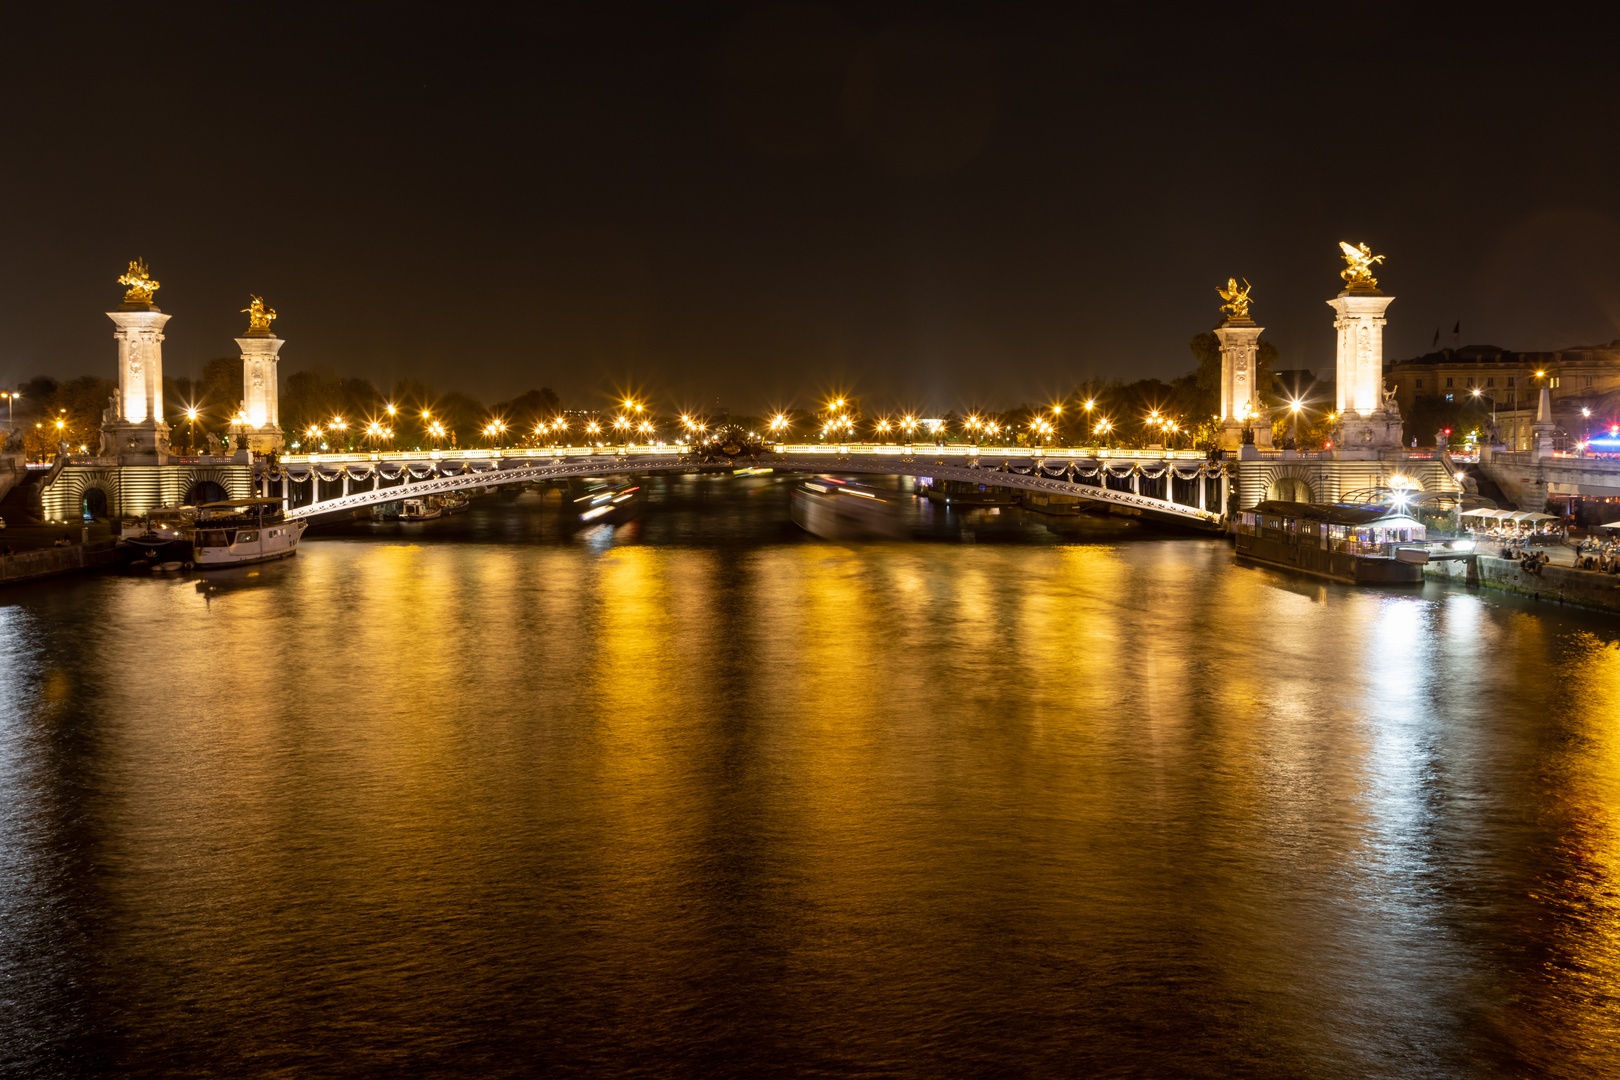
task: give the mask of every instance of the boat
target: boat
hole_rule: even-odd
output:
[[[917,493],[932,502],[955,506],[971,507],[982,506],[1011,506],[1020,503],[1020,495],[1018,491],[989,484],[927,477],[920,477],[917,482]]]
[[[640,484],[633,485],[627,481],[613,483],[599,482],[587,486],[585,495],[576,499],[575,503],[589,503],[580,514],[581,523],[620,524],[640,515],[646,494]]]
[[[419,522],[437,519],[443,515],[443,510],[433,499],[404,499],[398,514],[398,520],[402,522]]]
[[[464,491],[452,491],[435,498],[445,515],[451,515],[469,510],[471,503],[471,499]]]
[[[793,521],[806,531],[821,538],[834,540],[897,539],[909,535],[893,492],[870,488],[831,477],[822,476],[806,480],[795,487],[791,494],[791,514]]]
[[[192,556],[193,541],[191,534],[195,524],[196,510],[192,507],[165,507],[153,509],[143,517],[140,532],[124,534],[115,545],[115,561],[120,566],[141,569],[170,562],[189,562]]]
[[[262,562],[294,555],[307,522],[286,520],[280,499],[275,497],[256,497],[203,504],[197,507],[195,524],[192,530],[193,549],[190,561],[200,570]]]
[[[1423,566],[1429,561],[1425,526],[1407,513],[1404,504],[1376,506],[1267,501],[1237,515],[1236,554],[1240,558],[1353,584],[1397,585],[1421,583]]]

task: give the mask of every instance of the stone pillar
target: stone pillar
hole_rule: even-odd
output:
[[[118,391],[110,408],[103,413],[101,455],[118,457],[120,464],[163,464],[167,462],[169,429],[163,418],[161,343],[166,339],[163,330],[169,318],[151,303],[125,302],[118,310],[105,313],[116,325],[114,337],[118,344]]]
[[[1338,314],[1333,326],[1337,332],[1336,406],[1339,417],[1339,436],[1333,454],[1338,459],[1377,459],[1380,450],[1400,448],[1402,428],[1398,411],[1386,407],[1383,386],[1382,330],[1386,324],[1384,312],[1395,297],[1387,296],[1375,288],[1350,288],[1327,302]]]
[[[245,434],[252,452],[263,454],[281,450],[284,445],[283,431],[279,426],[279,401],[277,367],[279,350],[284,341],[269,331],[249,331],[245,336],[237,339],[243,363],[243,387],[242,410],[246,423],[232,425],[232,434]]]
[[[1540,391],[1537,416],[1531,430],[1531,446],[1532,460],[1538,460],[1545,456],[1551,456],[1555,450],[1553,440],[1556,427],[1552,417],[1549,387],[1543,386]]]
[[[1260,400],[1257,341],[1264,329],[1248,319],[1229,319],[1214,331],[1221,343],[1222,370],[1221,381],[1221,425],[1220,448],[1237,451],[1243,444],[1242,433],[1246,421],[1252,425],[1255,436],[1255,445],[1268,448],[1272,446],[1269,409]]]

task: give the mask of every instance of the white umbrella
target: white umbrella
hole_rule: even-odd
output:
[[[1496,517],[1498,512],[1492,509],[1481,508],[1462,512],[1461,517],[1468,517],[1492,518]]]
[[[1523,520],[1538,522],[1550,520],[1558,520],[1559,516],[1542,512],[1530,512],[1525,515]]]
[[[1605,523],[1598,526],[1598,527],[1606,529],[1620,529],[1620,521]]]

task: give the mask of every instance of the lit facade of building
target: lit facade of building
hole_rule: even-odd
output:
[[[1556,438],[1560,444],[1581,438],[1585,431],[1620,421],[1620,340],[1601,346],[1583,346],[1543,352],[1515,352],[1488,345],[1443,350],[1387,365],[1385,383],[1395,387],[1403,414],[1412,417],[1423,399],[1461,405],[1475,403],[1480,412],[1482,429],[1490,423],[1493,405],[1500,443],[1514,450],[1529,450],[1540,387],[1547,385],[1551,391],[1554,421],[1562,434]],[[1419,433],[1419,438],[1427,443],[1430,433]]]

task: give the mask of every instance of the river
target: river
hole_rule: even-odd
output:
[[[1105,525],[1053,532],[1035,515],[917,511],[922,540],[836,545],[797,534],[774,478],[661,481],[639,523],[573,530],[558,493],[479,499],[468,514],[425,525],[354,525],[309,536],[295,560],[210,576],[86,577],[0,591],[0,1074],[24,1076],[724,1076],[1585,1077],[1620,1075],[1620,628],[1613,618],[1457,587],[1362,591],[1235,564],[1228,544]]]

